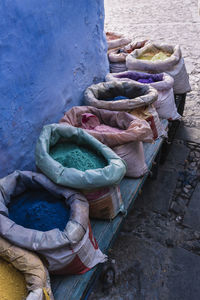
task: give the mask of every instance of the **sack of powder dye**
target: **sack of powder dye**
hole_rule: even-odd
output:
[[[108,53],[108,57],[110,65],[110,71],[111,73],[115,73],[125,71],[127,70],[126,63],[126,57],[133,51],[142,47],[146,44],[147,40],[139,42],[135,42],[133,41],[129,44],[124,46],[109,50]]]
[[[0,235],[11,242],[13,244],[30,250],[35,251],[44,257],[49,271],[58,274],[81,274],[91,269],[97,264],[106,261],[106,256],[100,250],[93,236],[89,220],[89,206],[85,197],[76,191],[60,186],[58,186],[48,179],[45,175],[28,171],[16,171],[0,180]]]
[[[15,246],[8,241],[0,237],[0,299],[11,299],[20,300],[24,299],[29,300],[53,300],[54,298],[52,293],[48,271],[39,257],[39,256],[34,253],[24,249]]]
[[[115,153],[125,160],[127,167],[126,176],[133,177],[139,177],[145,174],[148,170],[146,163],[145,163],[143,147],[141,141],[149,142],[153,142],[153,135],[149,124],[144,120],[142,120],[126,112],[120,111],[111,111],[90,106],[75,106],[66,113],[60,121],[60,123],[77,127],[81,127],[100,141],[113,149]],[[87,194],[86,197],[88,199]]]
[[[108,48],[109,49],[107,50],[112,49],[126,45],[130,43],[131,41],[131,39],[125,37],[121,34],[116,33],[112,32],[106,32],[106,37]]]
[[[142,48],[134,50],[132,53],[127,56],[126,61],[126,65],[128,70],[138,71],[155,74],[156,73],[160,73],[164,72],[172,76],[174,80],[174,84],[173,89],[175,94],[183,94],[189,92],[191,89],[189,82],[189,78],[186,70],[184,60],[182,56],[181,50],[179,45],[173,46],[164,44],[149,43]]]
[[[158,94],[158,99],[154,102],[153,106],[154,105],[157,111],[160,118],[168,119],[169,120],[177,120],[181,118],[182,117],[178,114],[175,102],[173,90],[173,86],[174,82],[173,78],[169,75],[165,73],[155,74],[151,74],[139,72],[131,71],[125,71],[127,72],[122,72],[114,74],[112,73],[107,74],[106,79],[106,81],[111,81],[115,80],[120,81],[136,81],[145,84],[150,85],[157,90]]]
[[[129,113],[139,118],[148,122],[151,128],[153,135],[154,140],[161,137],[167,137],[167,132],[161,123],[157,112],[154,106],[153,105],[150,105],[146,106],[134,109],[135,110],[130,110]]]
[[[137,82],[129,81],[111,81],[107,82],[103,82],[96,84],[94,84],[87,88],[84,94],[85,100],[85,104],[89,106],[93,106],[97,108],[110,110],[117,111],[125,111],[153,103],[157,100],[158,94],[156,90],[150,86],[145,85]]]
[[[62,124],[52,124],[44,126],[42,130],[36,146],[36,164],[38,168],[56,183],[61,185],[79,189],[92,189],[115,185],[119,184],[126,172],[126,163],[109,148],[82,129],[71,126],[67,126]]]

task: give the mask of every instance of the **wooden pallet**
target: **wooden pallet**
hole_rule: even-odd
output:
[[[91,270],[83,275],[63,276],[52,276],[52,287],[55,298],[55,300],[73,300],[86,299],[88,294],[89,294],[96,278],[100,275],[101,269],[101,264],[100,264]],[[107,253],[118,233],[125,217],[125,215],[119,214],[114,220],[110,221],[93,220],[91,221],[93,233],[95,237],[98,242],[99,246],[103,253]],[[148,175],[145,175],[144,177],[137,179],[131,179],[127,178],[123,179],[120,185],[121,192],[122,196],[127,212],[131,209],[137,196],[143,185]],[[155,160],[164,139],[160,138],[153,144],[144,143],[144,149],[146,162],[150,170],[152,165]],[[167,121],[163,120],[163,125],[167,126]]]

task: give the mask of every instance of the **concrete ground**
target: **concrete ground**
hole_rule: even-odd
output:
[[[131,0],[105,0],[105,11],[106,15],[105,30],[120,32],[136,40],[149,39],[160,42],[165,42],[171,44],[180,44],[190,78],[192,90],[187,96],[183,120],[174,140],[170,153],[164,165],[160,166],[157,180],[148,179],[141,194],[136,201],[133,209],[127,218],[110,254],[111,258],[115,260],[116,276],[116,284],[103,292],[100,280],[91,294],[90,300],[100,299],[133,300],[200,300],[200,294],[200,166],[200,45],[200,18],[198,8],[198,2],[193,0],[176,1],[168,0],[143,0],[139,1]]]

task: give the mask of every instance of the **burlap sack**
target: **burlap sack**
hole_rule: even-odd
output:
[[[48,272],[46,268],[40,258],[34,253],[24,249],[15,246],[8,241],[0,237],[0,257],[10,263],[18,270],[24,275],[26,282],[26,286],[28,291],[28,295],[26,300],[53,300],[54,298],[51,290],[49,276]],[[49,298],[45,298],[47,294]]]
[[[150,73],[160,73],[164,72],[168,74],[173,77],[174,81],[174,85],[173,89],[175,94],[182,94],[190,91],[191,89],[189,82],[189,78],[186,70],[180,47],[180,45],[172,46],[165,44],[161,44],[149,43],[142,48],[134,50],[132,53],[127,56],[126,61],[126,65],[128,70],[138,71]],[[153,61],[137,59],[146,53],[158,53],[159,51],[163,51],[171,54],[167,59],[162,61],[160,60]]]

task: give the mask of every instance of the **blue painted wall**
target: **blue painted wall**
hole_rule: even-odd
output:
[[[103,32],[104,20],[104,0],[0,0],[0,7],[0,178],[17,169],[33,169],[35,144],[43,124],[57,122],[66,110],[75,105],[81,104],[83,92],[86,87],[103,79],[108,70],[108,65],[106,51],[106,40]]]

